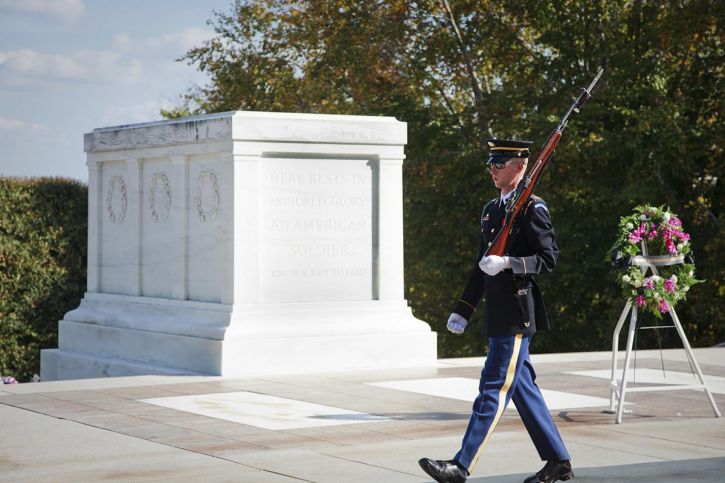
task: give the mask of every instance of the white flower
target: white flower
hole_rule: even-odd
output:
[[[657,275],[653,275],[651,278],[653,282],[658,282],[660,279],[661,278]]]
[[[683,249],[684,245],[684,243],[678,243],[676,246],[677,250],[680,251]]]
[[[688,274],[690,276],[688,277],[693,277],[694,275],[694,271],[692,270],[690,270]]]
[[[689,287],[687,286],[683,286],[681,289],[682,292],[687,292],[689,289]]]
[[[626,283],[630,283],[631,279],[628,275],[624,275],[623,277],[622,275],[622,280]]]
[[[662,217],[665,222],[669,221],[671,217],[671,214],[668,212],[664,212]]]
[[[674,274],[670,277],[670,280],[674,283],[676,283],[678,281],[678,277]]]
[[[647,220],[647,216],[643,214],[639,216],[639,220],[641,221],[645,221]]]
[[[628,228],[626,229],[630,230],[634,228],[634,226],[631,222],[627,222],[629,223],[626,223],[625,228]]]
[[[641,287],[642,283],[640,280],[635,280],[633,283],[634,286],[638,288]]]

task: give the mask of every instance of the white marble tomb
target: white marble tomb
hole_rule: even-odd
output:
[[[229,112],[181,119],[96,129],[84,136],[89,178],[88,289],[78,308],[66,314],[59,324],[59,348],[41,351],[41,379],[48,380],[144,374],[196,373],[234,376],[426,365],[436,361],[436,335],[426,323],[414,318],[404,298],[402,166],[407,125],[392,118],[251,112]]]

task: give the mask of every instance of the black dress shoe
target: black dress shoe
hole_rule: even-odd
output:
[[[574,478],[574,473],[571,467],[570,461],[561,461],[549,460],[546,464],[540,471],[524,480],[524,483],[552,483],[560,480],[565,481]]]
[[[425,458],[419,459],[419,464],[424,471],[439,483],[463,483],[466,481],[468,474],[467,470],[455,460],[448,460],[444,461]]]

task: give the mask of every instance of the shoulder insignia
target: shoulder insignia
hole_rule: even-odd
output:
[[[542,208],[548,213],[549,211],[543,199],[535,195],[531,195],[530,199],[528,200],[526,208],[525,207],[524,213],[528,212],[529,208],[533,207],[534,208]]]

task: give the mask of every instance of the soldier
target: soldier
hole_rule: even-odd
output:
[[[541,458],[547,462],[540,471],[526,479],[524,483],[565,481],[574,477],[567,451],[535,381],[535,373],[529,358],[529,346],[532,335],[538,330],[547,330],[549,325],[542,296],[533,276],[553,271],[559,253],[549,212],[543,200],[533,195],[515,225],[510,239],[506,256],[483,256],[503,225],[506,205],[525,173],[531,141],[487,140],[491,154],[487,162],[493,182],[500,190],[500,196],[485,204],[481,217],[481,235],[477,263],[469,277],[462,295],[449,318],[446,328],[456,334],[462,333],[485,293],[488,301],[485,305],[485,327],[489,342],[489,349],[481,375],[478,398],[474,401],[472,415],[463,439],[461,448],[452,460],[433,460],[425,457],[419,461],[420,467],[438,482],[461,483],[467,479],[508,403],[512,399]]]

